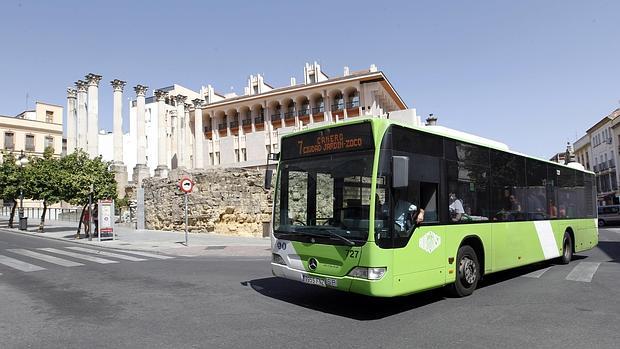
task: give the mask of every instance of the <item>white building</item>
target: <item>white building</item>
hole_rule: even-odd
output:
[[[250,75],[243,96],[217,93],[211,85],[204,86],[197,92],[176,84],[165,88],[151,89],[145,99],[144,128],[146,139],[146,164],[151,176],[165,174],[167,170],[178,168],[255,167],[264,166],[269,152],[277,152],[281,136],[292,131],[323,125],[361,116],[387,117],[390,112],[415,124],[421,122],[413,109],[402,113],[407,107],[385,75],[373,65],[369,69],[350,71],[346,66],[341,76],[331,78],[322,71],[320,65],[315,62],[304,66],[303,83],[297,83],[293,77],[289,86],[276,88],[265,82],[263,75]],[[137,163],[138,133],[138,104],[136,99],[130,102],[129,123],[131,131],[123,136],[123,160],[129,176]],[[110,134],[99,134],[100,152],[105,160],[112,160],[113,138]],[[160,174],[158,168],[167,168]],[[165,152],[165,156],[159,157],[161,151]],[[159,116],[165,118],[160,123]]]

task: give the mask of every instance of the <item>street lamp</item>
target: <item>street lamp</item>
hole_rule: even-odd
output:
[[[23,198],[23,167],[27,165],[29,161],[27,157],[22,150],[19,156],[15,162],[16,166],[20,168],[20,176],[22,180],[20,180],[20,200],[19,215],[18,213],[19,219],[19,230],[25,230],[28,228],[24,226],[23,227],[21,222],[24,217]]]

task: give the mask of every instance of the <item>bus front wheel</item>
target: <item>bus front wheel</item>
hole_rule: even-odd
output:
[[[465,245],[460,247],[457,254],[456,267],[456,279],[454,284],[450,285],[449,290],[451,294],[457,297],[463,297],[471,295],[477,286],[477,284],[480,279],[480,266],[476,252],[470,245]]]

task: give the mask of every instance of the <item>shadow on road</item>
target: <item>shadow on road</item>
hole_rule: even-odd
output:
[[[620,263],[620,241],[599,241],[597,247],[611,259],[609,262]]]
[[[362,321],[376,320],[428,305],[444,299],[441,290],[425,292],[409,296],[390,298],[376,298],[308,285],[295,281],[274,277],[266,278],[243,282],[241,284],[250,287],[262,295],[314,310]]]

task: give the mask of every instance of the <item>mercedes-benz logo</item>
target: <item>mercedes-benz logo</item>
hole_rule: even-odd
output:
[[[310,258],[308,262],[308,265],[311,270],[316,270],[316,269],[318,265],[318,261],[314,258]]]

